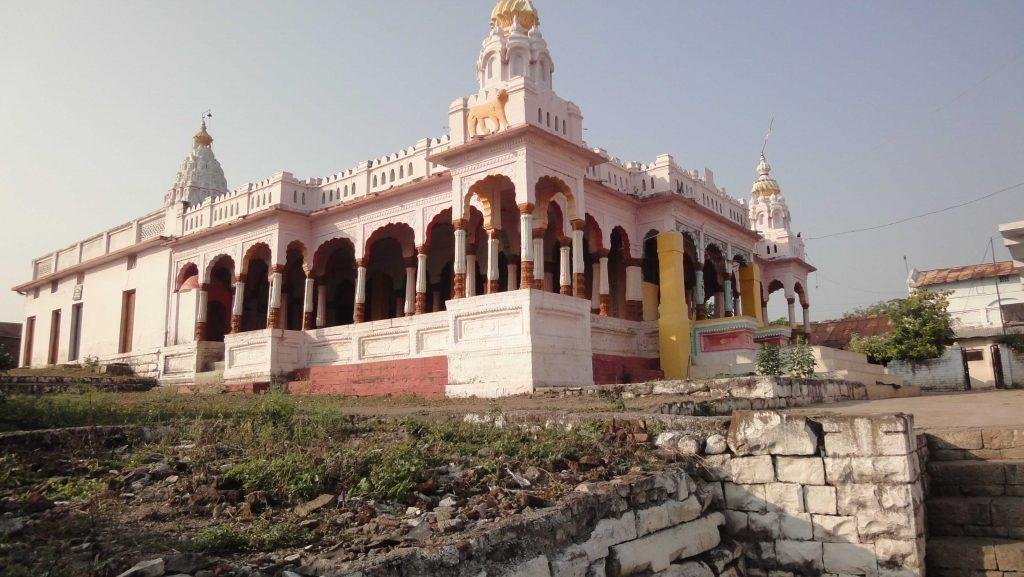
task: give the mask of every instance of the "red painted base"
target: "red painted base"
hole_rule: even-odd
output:
[[[286,385],[289,394],[333,394],[351,396],[410,395],[428,398],[443,398],[448,380],[447,356],[425,358],[308,368],[295,371],[295,380]]]
[[[634,357],[600,354],[593,354],[593,368],[595,384],[621,384],[643,382],[662,379],[664,375],[660,368],[658,358],[650,358]]]

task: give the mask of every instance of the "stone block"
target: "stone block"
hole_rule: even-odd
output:
[[[725,529],[728,534],[735,535],[743,534],[747,532],[749,527],[748,512],[729,510],[724,511],[726,521],[725,525]]]
[[[913,432],[913,420],[911,415],[897,414],[881,416],[861,417],[831,416],[819,418],[824,431],[824,455],[832,457],[862,457],[903,455],[913,452],[916,447]]]
[[[569,547],[557,555],[553,556],[550,560],[550,567],[551,577],[586,577],[590,566],[590,561],[585,550],[581,546],[575,545]]]
[[[825,485],[825,475],[823,461],[818,457],[792,457],[780,456],[775,458],[776,477],[780,482],[798,483],[806,485]]]
[[[800,540],[807,541],[814,538],[814,528],[812,524],[812,515],[804,513],[785,513],[780,515],[780,525],[782,538],[788,540]]]
[[[743,511],[762,512],[767,511],[768,506],[766,500],[765,489],[765,485],[742,485],[726,482],[724,486],[726,508],[730,509]]]
[[[988,570],[993,571],[998,569],[995,550],[991,539],[963,537],[938,537],[927,540],[927,562],[930,573],[937,569],[960,569],[972,571]]]
[[[932,485],[1003,485],[1006,481],[1006,468],[1003,463],[984,461],[955,461],[949,462],[937,461],[928,464],[929,479]]]
[[[732,416],[727,439],[730,448],[735,455],[816,455],[819,439],[814,427],[808,419],[801,416],[768,411],[736,411]]]
[[[775,544],[776,560],[783,569],[791,569],[802,573],[813,574],[823,569],[823,552],[822,543],[810,541],[777,540]]]
[[[927,434],[928,444],[931,449],[980,449],[984,447],[982,431],[975,429],[956,429],[958,430],[930,431]]]
[[[669,500],[659,505],[636,511],[636,528],[638,536],[646,535],[670,526],[690,521],[699,517],[702,511],[702,505],[695,495],[683,501]]]
[[[540,555],[520,564],[506,574],[506,577],[551,577],[549,562],[546,556]]]
[[[875,575],[877,568],[877,562],[873,546],[869,544],[843,543],[823,543],[823,561],[825,570],[831,573],[851,575]]]
[[[697,489],[696,493],[703,503],[713,505],[724,506],[725,501],[724,494],[723,483],[717,482],[707,482],[703,484]]]
[[[875,542],[875,556],[880,567],[893,568],[893,569],[902,567],[911,568],[923,568],[924,554],[924,540],[902,540],[880,539]]]
[[[1020,497],[998,497],[991,500],[992,524],[997,526],[1014,527],[1024,527],[1024,498]]]
[[[825,486],[804,486],[805,510],[809,513],[815,514],[834,515],[837,513],[837,495],[835,487]]]
[[[822,542],[858,542],[857,522],[856,517],[852,516],[820,515],[812,515],[813,530],[814,540]]]
[[[617,519],[602,519],[597,523],[588,540],[581,545],[591,562],[601,558],[607,557],[611,546],[628,541],[637,539],[636,518],[634,511],[629,511]]]
[[[767,483],[765,486],[765,498],[769,510],[778,511],[788,513],[801,513],[805,512],[803,500],[803,493],[801,485],[793,483]]]
[[[730,478],[734,483],[741,484],[769,483],[775,481],[775,471],[771,455],[760,455],[762,456],[743,457],[733,458],[730,463]]]
[[[1012,449],[1024,447],[1024,431],[1013,429],[994,429],[982,431],[983,445],[985,449]]]
[[[1024,541],[999,541],[994,544],[995,554],[999,571],[1008,572],[1024,572]]]
[[[862,539],[890,538],[897,539],[915,539],[922,528],[917,519],[923,497],[920,492],[920,488],[909,485],[887,485],[853,484],[837,487],[837,512],[841,515],[852,515],[857,518],[858,532]]]
[[[698,561],[689,561],[679,564],[674,564],[664,571],[657,573],[652,577],[715,577],[714,573],[705,563]]]
[[[824,458],[824,465],[827,483],[831,485],[839,485],[855,483],[904,484],[916,482],[920,475],[920,466],[918,457],[914,454],[898,456],[860,457],[840,457],[836,458],[828,457]]]
[[[928,514],[929,522],[938,525],[949,525],[953,526],[970,525],[977,525],[988,526],[992,524],[991,505],[992,499],[984,497],[951,497],[949,498],[931,498],[928,503]]]
[[[623,577],[645,570],[655,572],[667,570],[672,562],[678,559],[696,556],[717,546],[720,541],[719,528],[719,519],[713,515],[673,527],[624,543],[612,546],[606,564],[606,570],[609,577]]]
[[[730,463],[733,457],[728,454],[721,454],[717,455],[708,455],[703,458],[701,462],[704,475],[708,480],[719,481],[731,481],[731,468]]]
[[[780,516],[777,512],[757,513],[752,512],[748,514],[748,529],[749,535],[756,539],[769,540],[779,539],[781,536]]]

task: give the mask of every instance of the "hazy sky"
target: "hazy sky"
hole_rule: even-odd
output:
[[[336,2],[34,2],[6,0],[0,4],[0,233],[0,320],[22,320],[21,297],[5,289],[30,278],[30,260],[158,208],[190,144],[202,110],[213,108],[214,148],[232,188],[286,169],[303,178],[329,174],[445,132],[448,103],[475,90],[474,64],[487,29],[491,0]],[[535,0],[555,63],[555,89],[583,109],[587,141],[624,159],[649,160],[669,151],[685,169],[712,167],[718,183],[735,195],[748,196],[762,136],[772,115],[777,120],[767,153],[793,214],[795,228],[810,237],[875,224],[956,203],[1024,181],[1024,2],[732,2]],[[821,272],[808,283],[814,318],[828,318],[859,305],[906,294],[903,256],[920,269],[977,263],[1000,222],[1024,219],[1024,187],[966,208],[872,233],[807,242],[811,260]],[[778,293],[773,300],[773,317],[782,310]],[[998,258],[1009,256],[997,243]]]

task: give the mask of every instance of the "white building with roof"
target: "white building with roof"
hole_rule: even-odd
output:
[[[14,289],[26,296],[22,364],[36,366],[96,358],[104,363],[125,362],[168,383],[191,382],[200,372],[221,371],[225,383],[249,386],[284,376],[295,389],[360,394],[399,393],[498,396],[549,387],[644,379],[662,372],[674,377],[717,372],[722,365],[746,372],[758,340],[788,338],[790,328],[764,328],[764,305],[776,289],[789,300],[791,325],[798,326],[793,307],[798,299],[808,320],[807,272],[812,271],[801,239],[791,233],[791,213],[762,155],[750,205],[716,185],[712,170],[688,169],[667,153],[650,162],[624,162],[583,142],[583,111],[555,90],[555,63],[531,0],[500,0],[495,6],[474,68],[479,89],[438,109],[448,116],[449,136],[422,139],[410,146],[322,177],[299,178],[286,171],[230,189],[213,149],[213,140],[204,121],[162,204],[152,212],[33,260],[29,278]],[[661,311],[669,303],[686,311],[669,319]]]

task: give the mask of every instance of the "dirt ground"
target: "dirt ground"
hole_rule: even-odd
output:
[[[866,401],[853,401],[795,409],[795,413],[820,415],[824,413],[861,414],[909,413],[914,415],[915,427],[920,430],[935,429],[1024,427],[1024,390],[993,390],[956,393],[930,394],[919,397]]]

